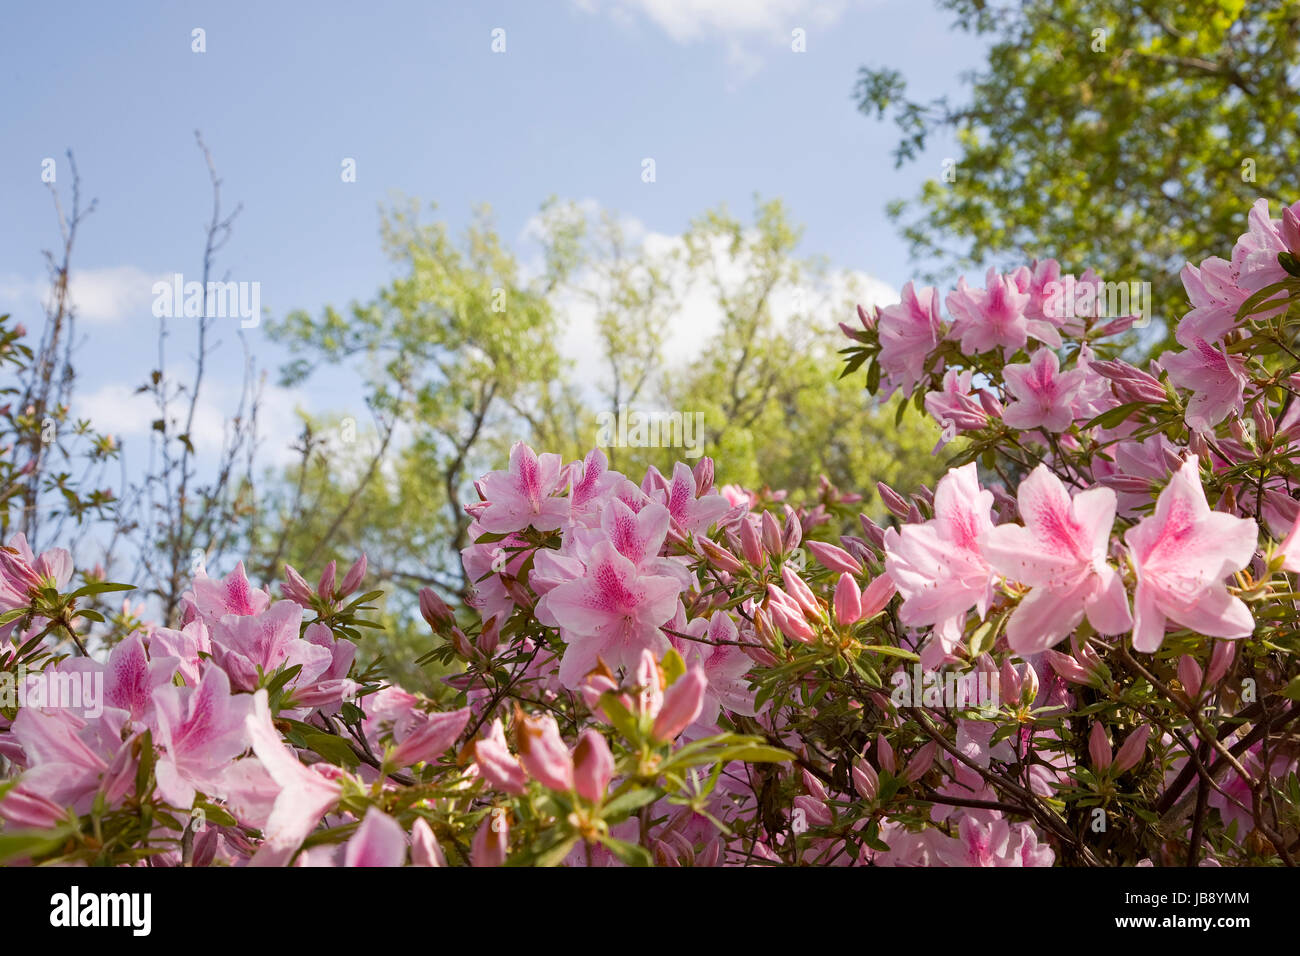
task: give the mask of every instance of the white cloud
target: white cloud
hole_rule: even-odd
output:
[[[73,269],[70,282],[70,297],[78,318],[89,324],[110,325],[132,318],[152,318],[152,286],[159,278],[131,265],[92,269]],[[11,274],[0,277],[0,311],[11,311],[25,320],[30,328],[43,315],[43,305],[50,299],[52,289],[47,278],[28,278]]]
[[[840,18],[851,0],[574,0],[577,6],[591,13],[604,12],[622,21],[638,15],[648,19],[679,43],[692,42],[706,37],[771,34],[788,43],[795,27],[829,26]],[[730,52],[732,56],[743,55],[737,47]]]
[[[158,415],[152,396],[125,384],[107,383],[93,391],[78,393],[74,398],[73,416],[89,419],[95,430],[126,442],[132,465],[144,465],[146,444]],[[296,458],[290,447],[298,437],[302,426],[295,410],[304,403],[304,395],[297,389],[267,387],[263,391],[258,412],[259,463],[280,467]],[[199,462],[216,461],[226,439],[228,419],[234,414],[239,398],[238,383],[221,383],[214,381],[205,388],[196,409],[190,434]],[[174,418],[184,412],[178,401],[172,408]]]

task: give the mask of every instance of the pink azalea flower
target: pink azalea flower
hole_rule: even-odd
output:
[[[877,360],[883,373],[887,397],[900,387],[907,393],[925,374],[925,360],[937,345],[942,335],[937,289],[927,287],[917,291],[910,280],[903,288],[900,303],[880,309],[877,320],[880,348]]]
[[[660,496],[678,527],[688,536],[705,532],[730,510],[731,506],[721,494],[713,493],[697,497],[696,480],[692,469],[680,461],[674,465],[673,476],[666,493]]]
[[[157,687],[170,683],[180,662],[177,658],[157,655],[151,660],[147,654],[142,636],[139,632],[135,632],[115,646],[111,652],[105,670],[105,698],[108,704],[128,712],[134,721],[146,722],[152,717],[154,710],[154,692]]]
[[[1267,199],[1260,198],[1254,203],[1248,215],[1248,232],[1242,235],[1233,249],[1233,263],[1239,270],[1238,284],[1244,289],[1254,292],[1285,279],[1289,276],[1278,261],[1278,254],[1289,249],[1282,233],[1283,221],[1270,219]],[[1300,202],[1283,211],[1293,215],[1300,212]]]
[[[230,675],[233,685],[242,690],[251,691],[257,687],[260,680],[283,667],[301,665],[301,670],[290,686],[310,685],[330,668],[333,662],[333,649],[304,641],[299,636],[303,608],[295,602],[283,599],[262,612],[244,616],[226,615],[212,628],[213,659]]]
[[[1161,493],[1154,512],[1125,534],[1138,579],[1134,605],[1133,647],[1140,652],[1154,653],[1163,642],[1166,620],[1208,636],[1230,638],[1248,637],[1254,630],[1254,618],[1244,602],[1229,594],[1224,578],[1248,565],[1256,551],[1258,531],[1255,521],[1210,510],[1200,481],[1196,459],[1188,459]]]
[[[986,275],[986,289],[970,289],[964,279],[959,279],[956,290],[948,295],[946,303],[954,318],[951,335],[960,339],[962,350],[975,355],[1001,347],[1007,357],[1025,347],[1030,336],[1058,348],[1061,343],[1060,335],[1052,323],[1041,318],[1033,319],[1026,316],[1032,297],[1028,292],[1022,292],[1015,281],[990,269]]]
[[[1014,400],[1006,408],[1003,419],[1006,424],[1019,429],[1041,428],[1050,432],[1062,432],[1069,428],[1075,419],[1074,402],[1086,379],[1086,370],[1077,368],[1061,374],[1059,360],[1054,351],[1048,348],[1039,348],[1032,354],[1029,364],[1015,364],[1004,367],[1004,377],[1008,392]]]
[[[280,789],[263,830],[264,840],[251,861],[251,866],[281,866],[287,863],[326,813],[337,804],[342,785],[303,765],[282,741],[272,722],[266,691],[262,688],[253,697],[253,712],[245,718],[245,727],[256,755]]]
[[[1215,344],[1238,326],[1237,312],[1250,293],[1237,284],[1238,273],[1231,263],[1218,257],[1213,257],[1202,262],[1199,268],[1188,263],[1181,272],[1182,281],[1193,308],[1178,322],[1175,339],[1186,348],[1193,348],[1198,339]]]
[[[580,579],[559,585],[548,596],[548,608],[559,624],[567,646],[559,672],[559,680],[567,688],[576,689],[601,658],[611,667],[634,667],[642,650],[649,648],[660,654],[668,649],[668,641],[659,628],[673,616],[682,587],[681,581],[674,577],[639,574],[635,564],[623,555],[610,542],[601,542],[595,547],[585,575]]]
[[[621,476],[608,470],[608,462],[603,452],[598,448],[590,451],[581,464],[575,463],[570,470],[571,482],[569,493],[570,517],[574,520],[588,525],[599,521],[604,506]]]
[[[696,722],[698,726],[710,727],[716,724],[721,709],[748,716],[755,715],[754,694],[745,678],[755,664],[743,647],[735,645],[740,635],[730,615],[717,610],[710,618],[696,618],[689,621],[683,632],[693,637],[702,637],[713,643],[670,638],[688,666],[699,665],[708,679],[701,711]]]
[[[991,516],[993,493],[980,488],[974,462],[950,471],[937,485],[934,500],[934,519],[919,525],[905,525],[900,529],[887,529],[884,542],[886,572],[904,599],[899,611],[900,621],[909,627],[935,626],[938,643],[930,653],[944,655],[958,642],[966,613],[974,606],[983,616],[992,600],[992,570],[977,544],[979,536],[993,527]]]
[[[1177,386],[1194,392],[1184,416],[1188,427],[1195,431],[1209,431],[1231,413],[1241,415],[1244,409],[1243,392],[1248,379],[1244,362],[1239,356],[1231,355],[1201,339],[1195,339],[1185,352],[1163,352],[1159,363],[1168,371],[1170,380]]]
[[[925,409],[946,431],[951,423],[952,432],[982,429],[988,424],[988,415],[979,400],[971,392],[972,371],[962,371],[950,368],[945,372],[942,390],[928,392],[925,399]]]
[[[257,615],[267,609],[271,599],[267,592],[252,587],[246,576],[242,560],[226,578],[216,581],[201,573],[194,578],[191,591],[187,595],[194,607],[210,627],[226,615]]]
[[[167,683],[154,691],[156,710],[155,739],[162,750],[155,767],[159,791],[168,802],[179,809],[187,809],[192,805],[196,790],[206,789],[219,777],[222,770],[248,746],[244,720],[248,717],[250,698],[231,694],[227,675],[218,667],[208,666],[197,688],[181,688]]]
[[[1008,621],[1007,635],[1011,648],[1023,657],[1052,648],[1076,628],[1086,614],[1091,625],[1104,635],[1125,632],[1132,623],[1122,579],[1106,560],[1116,507],[1116,494],[1106,487],[1091,488],[1071,498],[1062,481],[1041,463],[1020,485],[1018,497],[1019,511],[1025,526],[1004,525],[988,530],[979,538],[982,551],[989,564],[1003,576],[1031,587]]]
[[[486,505],[476,517],[484,530],[493,533],[517,532],[531,526],[539,530],[553,530],[560,527],[569,515],[570,503],[566,498],[551,497],[560,490],[561,460],[559,455],[548,453],[538,456],[525,442],[518,442],[511,448],[508,471],[489,472],[478,484],[480,494]]]

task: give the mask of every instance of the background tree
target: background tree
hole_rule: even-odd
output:
[[[1300,76],[1295,67],[1300,46],[1300,6],[1289,0],[1084,0],[937,0],[961,29],[990,37],[987,65],[968,77],[969,104],[957,106],[946,96],[924,104],[907,99],[905,79],[893,69],[863,67],[855,92],[861,111],[873,116],[892,115],[902,137],[894,153],[897,165],[916,160],[928,141],[941,130],[955,133],[961,146],[952,182],[932,178],[914,200],[890,205],[916,258],[939,262],[930,279],[950,278],[952,269],[1023,263],[1032,249],[1078,272],[1092,265],[1104,279],[1152,282],[1156,314],[1166,320],[1180,316],[1185,300],[1176,275],[1184,261],[1198,262],[1221,247],[1223,236],[1244,232],[1241,210],[1261,196],[1277,202],[1300,193]]]

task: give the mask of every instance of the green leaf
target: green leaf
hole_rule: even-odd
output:
[[[93,582],[85,585],[70,594],[68,598],[73,599],[102,593],[134,590],[136,586],[131,584],[104,582]]]
[[[303,742],[305,746],[330,762],[338,766],[353,768],[359,766],[359,759],[348,743],[343,738],[321,732],[303,734]]]
[[[653,860],[649,852],[644,848],[638,845],[603,835],[599,840],[605,846],[622,862],[630,866],[639,867],[648,867],[653,865]]]
[[[667,684],[671,685],[686,672],[686,665],[680,653],[674,648],[670,648],[663,658],[662,664]]]
[[[19,830],[0,832],[0,864],[19,858],[35,858],[55,850],[69,834],[69,828],[64,826],[51,830]]]
[[[919,656],[911,651],[886,645],[864,645],[862,650],[915,662],[920,660]]]
[[[620,822],[625,819],[634,811],[645,805],[653,802],[662,795],[662,790],[655,788],[633,788],[613,798],[602,807],[602,818],[608,822],[615,823]]]
[[[614,727],[627,739],[634,742],[640,740],[641,735],[638,721],[619,699],[617,694],[612,691],[606,691],[599,700],[599,706]]]

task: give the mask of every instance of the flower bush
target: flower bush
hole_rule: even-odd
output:
[[[711,459],[634,479],[613,470],[599,449],[575,463],[516,444],[507,469],[481,478],[464,563],[475,588],[458,612],[426,588],[418,605],[437,640],[424,662],[445,670],[446,698],[432,701],[390,685],[357,658],[380,591],[364,592],[365,556],[338,580],[331,564],[315,586],[288,567],[280,600],[248,583],[242,564],[222,580],[196,575],[177,628],[148,623],[131,603],[107,617],[93,605],[121,586],[75,572],[65,550],[33,554],[19,535],[0,551],[0,755],[0,856],[11,862],[178,865],[1187,865],[1291,864],[1300,850],[1300,666],[1300,483],[1299,202],[1274,221],[1261,200],[1231,254],[1183,270],[1191,310],[1177,323],[1175,346],[1141,367],[1124,359],[1138,316],[1113,315],[1091,298],[1062,300],[1062,287],[1099,287],[1096,275],[1068,277],[1049,259],[947,293],[908,284],[899,303],[846,324],[845,372],[936,420],[953,466],[933,489],[877,488],[892,527],[861,513],[863,497],[826,485],[813,503],[716,484]]]

